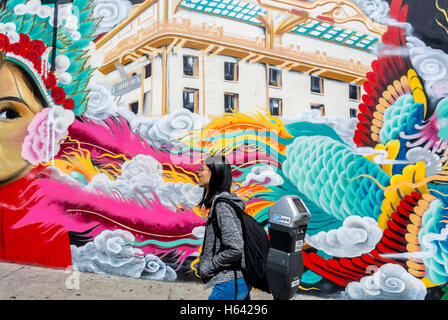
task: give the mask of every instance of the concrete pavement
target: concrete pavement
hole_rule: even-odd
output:
[[[174,282],[154,281],[107,275],[81,272],[74,272],[70,270],[54,269],[11,263],[0,263],[0,300],[206,300],[210,293],[211,289],[205,290],[200,282],[192,282],[178,281]],[[256,290],[252,290],[251,295],[252,300],[273,300],[272,295]],[[306,295],[296,295],[295,300],[327,300],[332,299]]]

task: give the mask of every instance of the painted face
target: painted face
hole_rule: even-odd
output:
[[[211,172],[207,165],[204,163],[202,163],[201,167],[199,170],[198,178],[199,180],[199,186],[202,187],[206,188],[208,187],[210,182]]]
[[[42,110],[43,106],[35,96],[25,77],[18,67],[7,62],[0,67],[0,173],[0,185],[12,182],[20,178],[28,172],[33,166],[29,163],[21,157],[22,145],[27,134],[27,128],[34,116]]]

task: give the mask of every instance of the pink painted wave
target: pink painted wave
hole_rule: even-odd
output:
[[[157,200],[148,203],[149,207],[145,209],[132,201],[120,201],[105,195],[86,191],[81,188],[49,179],[38,179],[31,184],[25,193],[29,200],[26,205],[29,206],[29,212],[13,228],[18,228],[31,224],[38,224],[44,232],[53,231],[53,238],[64,232],[74,231],[81,232],[94,228],[87,236],[94,237],[105,230],[123,229],[129,231],[135,236],[136,242],[143,242],[149,240],[155,240],[165,242],[170,242],[182,239],[199,239],[192,234],[194,228],[205,225],[205,219],[198,216],[191,210],[183,212],[174,212],[166,208]],[[167,253],[175,250],[180,256],[180,264],[187,257],[199,249],[199,245],[184,244],[172,247],[160,247],[153,244],[149,244],[141,248],[146,253]]]

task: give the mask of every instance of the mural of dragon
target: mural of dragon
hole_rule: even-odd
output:
[[[75,0],[73,4],[82,8],[79,24],[80,39],[73,29],[61,27],[59,40],[65,43],[61,53],[69,60],[68,67],[61,58],[57,74],[48,71],[47,50],[51,26],[45,13],[15,12],[22,1],[8,1],[1,18],[0,48],[6,61],[17,64],[34,78],[48,106],[41,109],[27,124],[21,156],[32,165],[28,172],[15,180],[6,179],[0,184],[1,244],[0,260],[64,268],[73,265],[83,271],[108,273],[126,276],[171,281],[183,278],[195,280],[195,262],[201,248],[206,212],[196,207],[201,195],[196,174],[201,162],[208,154],[219,151],[227,156],[233,168],[234,192],[247,201],[247,212],[266,227],[269,207],[284,195],[293,194],[300,196],[311,212],[303,253],[305,268],[300,287],[302,293],[342,295],[354,299],[442,299],[448,278],[447,259],[448,188],[447,184],[448,98],[445,73],[426,66],[431,62],[448,70],[447,53],[432,48],[411,34],[407,20],[408,6],[401,0],[393,0],[389,9],[390,24],[381,41],[388,53],[379,52],[363,86],[365,93],[359,106],[358,121],[348,140],[334,125],[303,120],[287,123],[265,112],[227,114],[207,122],[185,109],[156,120],[143,119],[118,110],[99,119],[88,116],[88,80],[93,71],[87,65],[85,52],[79,49],[87,46],[95,31],[95,21],[91,19],[92,8],[84,0]],[[0,109],[0,133],[6,132],[9,121],[21,118],[9,109]],[[391,54],[390,49],[408,49],[408,54]],[[185,130],[176,131],[181,123]]]

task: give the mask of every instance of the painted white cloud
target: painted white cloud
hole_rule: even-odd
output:
[[[425,150],[421,147],[416,147],[409,150],[406,154],[407,159],[412,163],[416,163],[419,161],[424,161],[426,165],[426,170],[425,174],[427,177],[433,175],[437,174],[441,169],[440,157],[434,153],[429,150]]]
[[[27,2],[19,4],[14,7],[14,13],[17,15],[27,15],[25,14],[37,15],[43,19],[49,18],[49,22],[52,27],[53,25],[54,11],[54,7],[46,5],[42,5],[40,0],[31,0]],[[80,39],[80,34],[78,30],[79,26],[79,22],[77,16],[73,14],[72,4],[70,3],[59,5],[58,12],[58,26],[64,25],[64,30],[71,35],[72,39],[76,41]]]
[[[378,269],[373,275],[362,278],[360,282],[352,282],[348,284],[343,294],[347,298],[359,300],[424,300],[427,293],[427,290],[423,282],[408,273],[402,266],[395,264],[385,264]]]
[[[92,18],[97,19],[101,19],[98,23],[95,33],[97,35],[108,32],[115,26],[128,17],[128,15],[132,6],[131,2],[127,0],[94,0],[92,4],[93,8]]]
[[[426,92],[431,99],[436,100],[440,98],[448,96],[448,55],[443,51],[439,49],[434,49],[427,45],[421,40],[413,35],[413,27],[408,23],[402,23],[387,17],[382,17],[379,22],[386,25],[398,26],[404,28],[406,36],[406,47],[399,47],[380,43],[377,47],[374,53],[378,56],[394,55],[410,57],[413,66],[418,74],[424,81]]]
[[[15,43],[19,41],[20,40],[20,36],[19,35],[16,31],[16,26],[14,23],[10,22],[6,23],[0,23],[0,33],[3,33],[8,36],[10,43]]]
[[[407,57],[409,56],[409,48],[405,47],[394,46],[394,45],[379,43],[375,48],[373,52],[376,56],[391,56],[391,55]]]
[[[89,98],[86,111],[84,115],[89,118],[94,120],[101,121],[108,117],[116,114],[118,108],[111,94],[109,89],[103,85],[96,83],[90,82],[87,88],[89,91]]]
[[[403,160],[399,160],[387,159],[387,155],[382,154],[374,157],[373,160],[375,163],[383,165],[384,164],[407,164],[411,161]]]
[[[72,262],[75,270],[86,272],[90,272],[155,280],[175,281],[177,277],[175,271],[170,267],[165,265],[157,256],[150,254],[145,255],[141,249],[133,247],[132,244],[123,244],[126,242],[134,242],[135,238],[130,232],[118,229],[116,230],[105,230],[95,237],[94,240],[81,247],[71,245]]]
[[[358,120],[357,118],[336,117],[322,116],[319,110],[309,110],[303,112],[297,117],[283,117],[282,120],[286,122],[299,121],[306,121],[319,124],[324,124],[329,126],[334,129],[344,142],[353,147],[355,147],[353,140],[354,134]]]
[[[254,182],[259,184],[263,184],[267,186],[275,186],[280,185],[284,183],[284,181],[281,176],[277,174],[271,166],[263,165],[261,166],[253,166],[250,173],[246,177],[244,181],[242,182],[242,186],[246,186]],[[268,180],[265,184],[265,182],[268,178]]]
[[[114,100],[109,88],[102,84],[95,82],[90,82],[87,89],[90,90],[87,109],[84,115],[89,118],[98,121],[102,121],[108,117],[120,115],[124,117],[129,123],[133,132],[139,135],[149,144],[159,148],[163,145],[176,146],[180,144],[183,137],[188,133],[194,131],[199,131],[211,120],[207,117],[203,117],[184,108],[178,109],[171,113],[166,115],[161,118],[147,117],[137,115],[132,112],[125,106],[119,106]]]
[[[74,113],[70,110],[65,109],[61,107],[56,107],[51,109],[49,113],[49,121],[51,121],[56,131],[56,132],[61,133],[66,132],[71,124],[74,122],[75,118]]]
[[[56,181],[67,184],[74,185],[82,188],[82,184],[80,182],[69,175],[65,174],[58,169],[57,167],[51,166],[46,166],[43,170],[42,172],[44,172],[46,176],[47,174],[51,180]]]
[[[386,1],[382,0],[351,0],[356,4],[360,7],[360,8],[368,17],[374,21],[378,22],[385,18],[386,17],[388,17],[389,11],[389,5]]]
[[[358,147],[352,151],[355,153],[363,156],[370,155],[378,155],[387,156],[387,151],[385,150],[377,150],[373,148],[369,147]]]
[[[382,236],[382,230],[377,226],[377,222],[372,218],[368,217],[350,216],[345,219],[342,226],[338,229],[334,229],[327,232],[322,231],[312,236],[306,236],[305,241],[315,248],[321,250],[330,255],[337,257],[354,257],[369,252],[374,249],[376,245],[380,240]]]
[[[380,56],[394,55],[401,56],[409,56],[409,50],[413,45],[414,39],[418,39],[412,36],[413,32],[413,28],[411,24],[406,22],[401,22],[394,19],[390,18],[388,14],[389,10],[388,4],[382,0],[376,0],[378,1],[384,3],[377,8],[376,13],[368,13],[369,10],[366,10],[367,15],[368,15],[376,22],[385,25],[389,26],[393,26],[403,28],[406,36],[408,36],[407,41],[411,41],[404,47],[390,44],[379,43],[373,52],[375,55]],[[355,0],[358,2],[362,2],[365,0]],[[380,6],[384,8],[381,14],[381,10]],[[385,7],[388,7],[386,13]],[[367,4],[363,6],[369,6]]]
[[[177,203],[188,209],[192,209],[199,201],[202,195],[203,190],[199,186],[188,183],[175,182],[165,182],[162,175],[162,165],[150,155],[138,154],[131,160],[124,163],[122,167],[122,173],[116,180],[111,180],[106,174],[100,173],[95,176],[86,187],[87,190],[94,192],[102,191],[112,196],[118,195],[123,198],[128,200],[132,200],[138,203],[143,207],[149,207],[147,200],[154,200],[154,193],[163,205],[174,211],[177,211]]]
[[[415,68],[418,74],[425,82],[425,88],[427,92],[435,98],[443,97],[448,95],[448,55],[440,49],[434,49],[426,45],[421,41],[415,43],[415,46],[410,49],[410,56],[413,67]]]
[[[413,65],[417,70],[419,74],[424,80],[428,81],[432,81],[444,79],[448,73],[448,55],[441,50],[437,49],[433,49],[427,46],[419,46],[410,49],[411,59]]]
[[[137,118],[132,122],[132,126],[136,133],[145,138],[146,141],[156,146],[160,146],[163,144],[171,145],[179,143],[181,138],[193,131],[200,131],[203,124],[202,118],[198,115],[184,108],[181,108],[171,113],[152,123],[152,125],[144,118]]]
[[[352,150],[352,152],[363,156],[374,155],[373,161],[378,164],[382,165],[387,164],[407,164],[412,162],[408,160],[399,160],[387,159],[388,154],[386,150],[382,150],[374,149],[370,147],[358,147]]]
[[[428,96],[431,100],[436,101],[440,98],[448,96],[448,55],[441,50],[432,48],[428,46],[420,39],[413,35],[413,28],[411,24],[404,22],[399,22],[387,16],[379,16],[375,21],[382,24],[404,28],[406,37],[406,47],[397,47],[380,43],[374,53],[378,56],[391,55],[405,56],[410,58],[414,68],[420,77],[424,80],[425,90]],[[363,2],[363,0],[355,0],[355,2]]]

